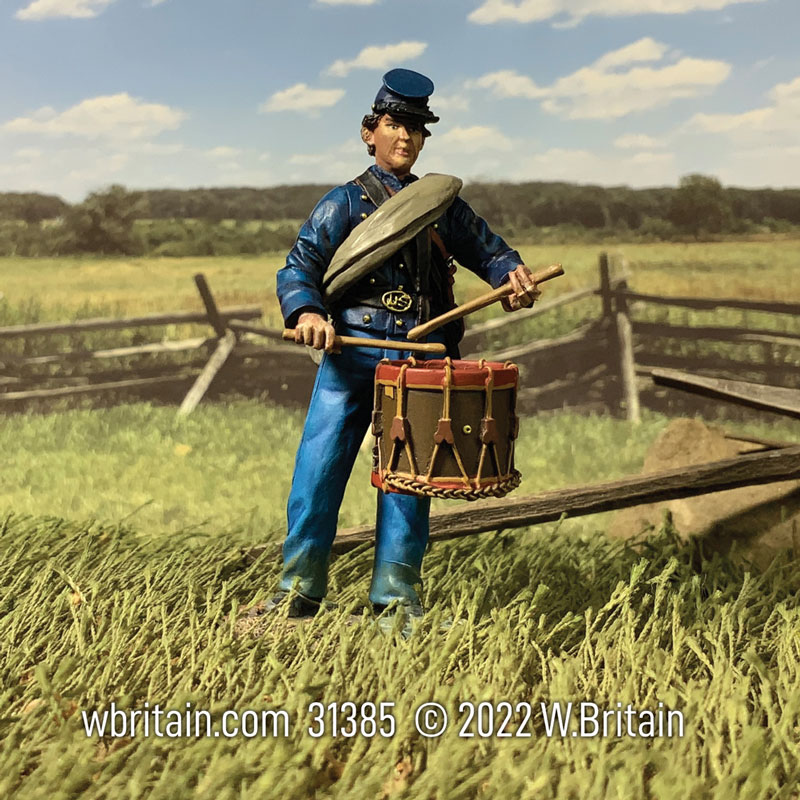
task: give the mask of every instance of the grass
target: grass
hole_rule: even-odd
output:
[[[295,629],[276,619],[259,639],[235,639],[227,615],[270,594],[280,567],[272,551],[247,566],[236,548],[283,538],[284,506],[303,415],[247,400],[227,405],[204,405],[179,424],[172,409],[140,404],[97,410],[6,417],[0,430],[0,703],[0,797],[55,800],[246,800],[277,797],[454,798],[754,798],[796,800],[800,783],[800,616],[796,565],[782,558],[761,574],[737,559],[711,556],[678,541],[668,525],[639,551],[606,538],[604,515],[436,545],[425,560],[425,601],[430,611],[420,631],[407,643],[379,634],[365,609],[372,554],[367,548],[334,560],[330,595],[340,606]],[[280,257],[159,260],[0,260],[0,324],[110,312],[116,315],[200,308],[191,275],[203,270],[221,304],[263,302],[268,325],[280,325],[273,288]],[[799,242],[625,246],[635,289],[657,293],[797,299]],[[668,420],[648,412],[638,428],[608,417],[549,416],[522,423],[517,463],[524,476],[520,494],[636,473],[647,448]],[[210,708],[217,722],[224,709],[287,709],[293,721],[289,738],[180,739],[86,737],[80,715],[113,703],[124,709],[142,709],[145,702],[167,709]],[[546,737],[538,704],[558,701],[681,710],[687,723],[683,738]],[[414,728],[414,710],[421,702],[436,700],[457,720],[459,700],[531,703],[530,738],[458,737],[456,722],[442,739],[425,739]],[[309,737],[308,703],[395,701],[396,733],[390,738]],[[596,282],[597,246],[521,249],[530,265],[562,260],[568,274],[551,285],[552,295]],[[373,521],[375,492],[368,488],[369,452],[360,453],[340,515],[340,527]],[[796,439],[795,424],[729,425],[766,439]],[[460,300],[485,288],[459,270]],[[446,616],[457,621],[447,633],[438,628]]]
[[[426,559],[427,602],[431,610],[421,629],[407,643],[380,634],[366,613],[356,625],[348,621],[364,608],[371,554],[365,550],[337,559],[331,570],[332,590],[341,606],[294,630],[276,618],[261,638],[236,640],[225,615],[264,595],[276,574],[276,563],[266,558],[246,567],[222,536],[193,547],[186,537],[144,538],[127,525],[81,524],[13,516],[0,522],[0,546],[5,567],[0,580],[0,688],[4,711],[0,727],[0,795],[17,798],[148,800],[254,800],[264,798],[621,798],[793,798],[798,787],[800,620],[796,569],[784,560],[759,575],[720,557],[705,561],[665,531],[641,555],[600,535],[566,535],[555,526],[435,546]],[[291,720],[288,738],[113,738],[84,735],[81,713],[108,709],[113,701],[120,709],[208,709],[218,727],[223,710],[286,710]],[[678,709],[686,720],[683,736],[660,738],[546,736],[540,703],[594,701],[600,708]],[[309,703],[340,703],[394,702],[395,735],[311,738]],[[534,711],[523,730],[530,738],[458,737],[460,702],[529,703]],[[440,739],[426,739],[414,729],[415,709],[434,700],[451,713],[450,730]],[[439,621],[448,616],[458,621],[447,633],[439,631]],[[520,715],[511,721],[511,732],[523,723]]]
[[[262,304],[267,324],[277,327],[281,322],[274,292],[276,271],[284,264],[284,254],[262,256],[116,259],[99,258],[51,259],[0,258],[0,288],[10,309],[26,305],[31,297],[37,298],[41,319],[58,319],[89,308],[112,310],[118,315],[135,315],[147,312],[202,309],[199,297],[191,279],[196,272],[204,272],[220,305]],[[785,239],[768,242],[734,242],[707,244],[621,244],[608,248],[610,253],[627,259],[631,286],[640,291],[665,294],[736,297],[771,300],[800,298],[800,240]],[[545,287],[547,297],[598,283],[597,260],[601,246],[590,244],[520,246],[521,256],[532,267],[540,267],[556,261],[563,263],[566,274]],[[456,277],[457,299],[462,302],[485,291],[486,285],[462,267]],[[494,308],[475,316],[475,321],[498,312]]]
[[[3,479],[0,485],[0,513],[53,516],[74,520],[96,519],[108,525],[124,519],[142,534],[157,539],[182,531],[194,531],[198,535],[235,536],[249,543],[283,537],[286,500],[303,419],[302,412],[286,410],[250,399],[227,405],[202,405],[190,416],[178,422],[174,408],[138,404],[91,410],[74,410],[44,415],[11,415],[0,429],[0,452],[4,453]],[[664,416],[648,412],[638,428],[608,416],[583,416],[565,413],[536,419],[522,419],[516,461],[524,479],[518,494],[530,494],[563,486],[615,479],[638,471],[648,447],[668,422]],[[374,515],[374,493],[369,487],[371,438],[360,451],[341,511],[340,528],[371,522]],[[793,440],[793,422],[728,425],[732,429],[771,439]],[[567,529],[595,530],[597,522],[580,519],[565,523]],[[452,507],[445,501],[435,501],[433,510]]]
[[[201,405],[191,416],[178,423],[174,409],[140,404],[93,410],[78,410],[46,415],[17,415],[8,417],[0,432],[0,451],[6,456],[0,493],[0,512],[36,515],[46,514],[76,520],[92,518],[110,522],[125,519],[142,533],[158,538],[184,529],[216,534],[236,528],[249,542],[279,537],[283,535],[285,506],[303,414],[244,400],[230,406]],[[563,415],[549,419],[546,425],[522,423],[517,462],[525,478],[520,491],[529,493],[566,484],[585,482],[597,478],[596,449],[603,445],[616,455],[605,467],[608,478],[638,470],[647,446],[667,420],[652,414],[643,426],[633,429],[620,420]],[[368,488],[372,440],[361,451],[341,512],[341,527],[369,522],[374,515],[374,493]]]

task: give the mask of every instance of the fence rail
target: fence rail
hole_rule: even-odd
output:
[[[57,323],[41,323],[11,326],[0,328],[0,339],[17,338],[26,338],[43,335],[83,333],[90,331],[138,328],[152,326],[162,326],[176,324],[209,324],[208,313],[192,312],[169,312],[129,318],[100,318]],[[222,309],[220,313],[224,320],[237,318],[245,320],[261,318],[262,312],[261,307],[251,305]]]
[[[531,412],[561,408],[617,409],[636,422],[640,405],[663,408],[667,395],[672,405],[680,404],[676,394],[658,387],[648,377],[655,368],[695,371],[710,378],[760,381],[791,389],[800,385],[800,329],[787,327],[786,317],[800,317],[800,304],[731,298],[671,297],[634,291],[604,253],[600,255],[598,285],[579,288],[526,309],[472,326],[467,330],[461,346],[468,358],[486,357],[496,360],[513,360],[520,365],[524,386],[518,395],[522,411]],[[282,343],[281,330],[270,331],[253,323],[262,315],[259,306],[217,307],[205,278],[196,275],[195,280],[205,311],[160,313],[120,319],[107,318],[58,323],[41,323],[0,328],[0,346],[19,340],[26,343],[21,353],[0,347],[0,404],[135,388],[177,386],[201,379],[207,390],[218,374],[225,373],[224,385],[245,391],[268,391],[271,396],[305,402],[316,368],[302,348]],[[70,350],[66,352],[30,352],[33,338],[195,323],[209,325],[212,335],[176,340]],[[651,306],[672,306],[711,312],[722,308],[759,312],[759,327],[671,324],[638,318]],[[547,339],[526,339],[527,322],[591,298],[599,298],[599,310],[570,333]],[[488,338],[510,343],[493,351],[485,345]],[[693,352],[688,343],[705,342],[703,353]],[[765,314],[776,315],[776,326],[770,329]],[[118,367],[104,369],[102,365],[117,360]],[[257,334],[259,343],[246,337]]]

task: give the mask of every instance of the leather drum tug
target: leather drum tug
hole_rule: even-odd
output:
[[[376,368],[372,432],[376,436],[371,484],[385,491],[441,498],[475,500],[490,497],[501,497],[519,486],[522,477],[514,467],[514,447],[518,432],[518,420],[515,410],[519,368],[511,363],[454,360],[448,357],[443,360],[382,361]]]

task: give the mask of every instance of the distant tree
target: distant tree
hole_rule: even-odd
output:
[[[129,192],[121,185],[112,185],[107,189],[91,193],[83,202],[71,208],[65,217],[60,248],[61,252],[88,252],[104,254],[139,254],[142,249],[142,243],[134,231],[134,221],[146,214],[146,202],[139,193]]]
[[[699,174],[691,174],[681,178],[678,189],[673,194],[668,214],[669,220],[677,227],[696,236],[702,232],[717,233],[730,230],[733,220],[733,214],[730,198],[720,182],[716,178]]]
[[[39,222],[46,219],[52,219],[62,216],[70,206],[59,197],[30,192],[26,193],[11,192],[0,194],[0,219],[7,220],[20,220],[31,223]]]

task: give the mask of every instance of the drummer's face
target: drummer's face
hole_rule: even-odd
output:
[[[365,131],[364,138],[365,143],[375,146],[375,159],[377,165],[401,178],[408,174],[416,161],[424,143],[424,137],[422,124],[384,114],[374,131]]]

